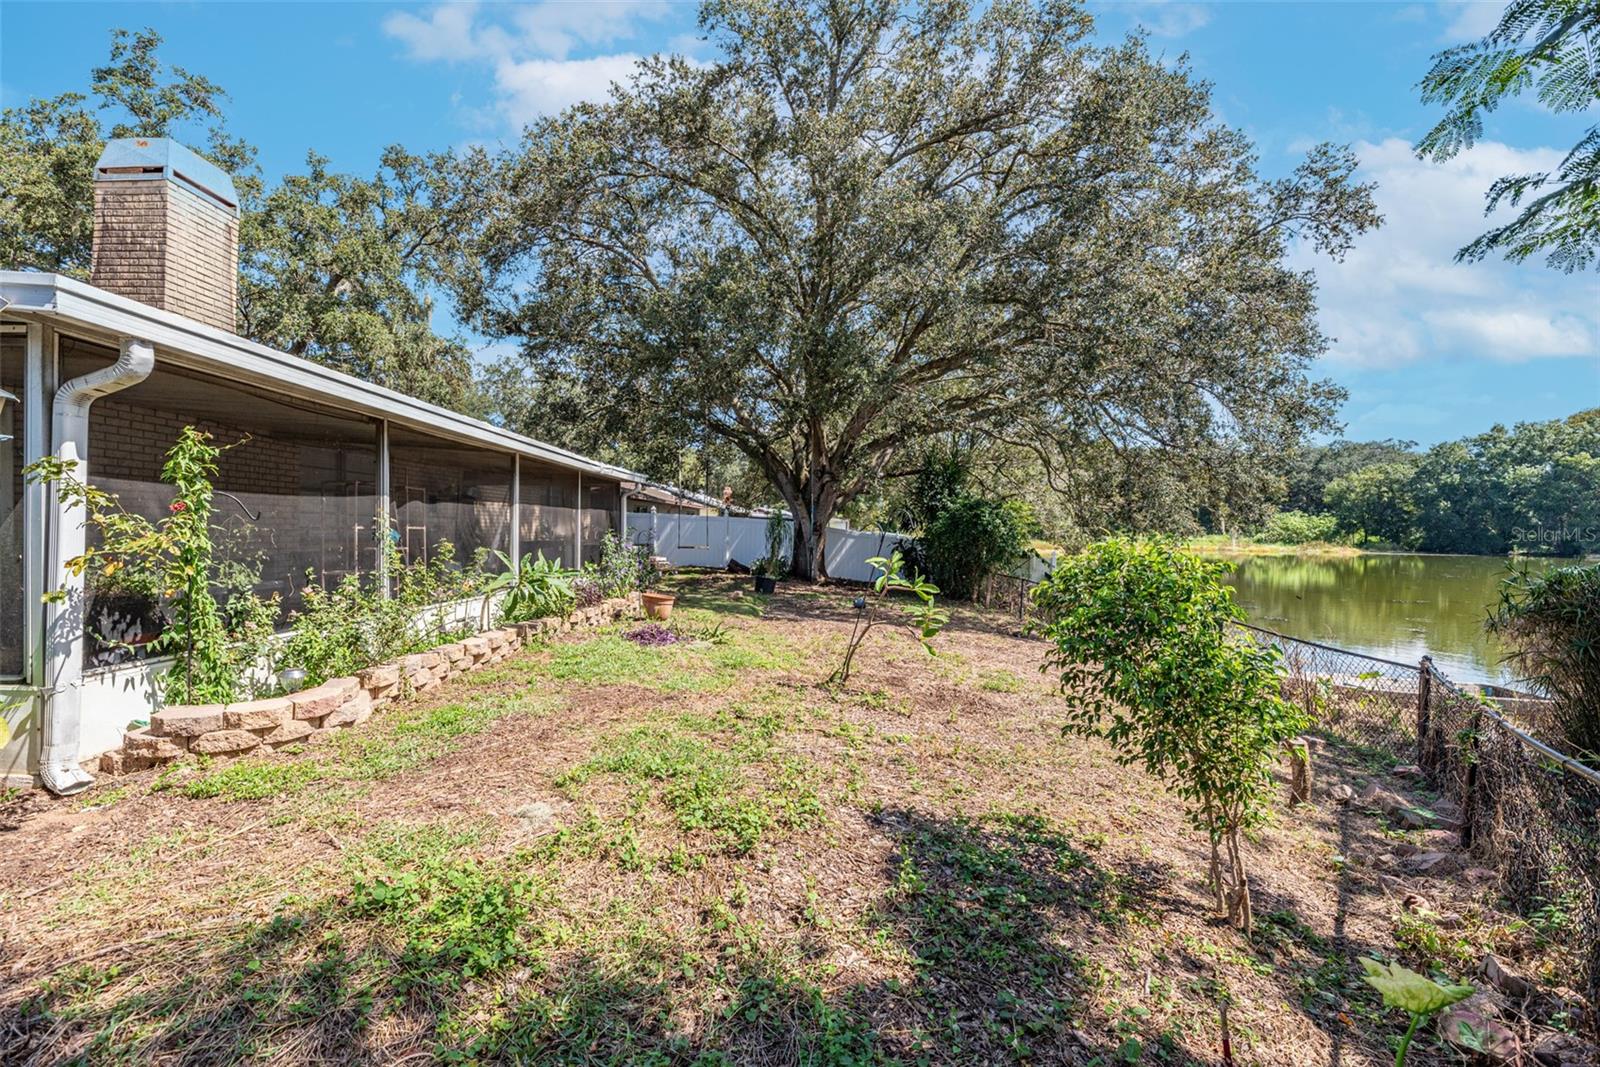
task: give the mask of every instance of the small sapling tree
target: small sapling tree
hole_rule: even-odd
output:
[[[1033,594],[1048,623],[1042,628],[1051,645],[1043,670],[1058,670],[1061,689],[1070,699],[1064,732],[1105,738],[1124,765],[1138,764],[1164,779],[1184,802],[1190,823],[1206,834],[1210,845],[1210,879],[1220,910],[1247,933],[1251,925],[1251,906],[1241,842],[1242,831],[1261,821],[1267,810],[1275,755],[1304,725],[1303,713],[1279,694],[1277,651],[1230,639],[1228,624],[1243,617],[1221,579],[1230,565],[1193,557],[1171,542],[1112,539],[1092,545],[1061,565]]]
[[[903,616],[899,621],[915,632],[923,648],[933,655],[932,639],[949,621],[948,613],[934,604],[939,589],[917,573],[905,578],[903,557],[898,547],[887,557],[873,557],[866,562],[879,571],[869,594],[855,599],[856,617],[842,663],[829,679],[829,683],[842,685],[848,682],[856,654],[872,628],[886,621],[879,613],[888,597],[895,592],[910,593],[916,600],[903,606]]]

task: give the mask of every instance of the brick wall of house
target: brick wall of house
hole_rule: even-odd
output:
[[[184,427],[190,425],[211,434],[215,445],[226,449],[219,458],[215,487],[229,492],[298,493],[302,486],[299,449],[296,444],[261,435],[252,435],[234,427],[166,410],[119,401],[114,395],[96,402],[91,409],[90,463],[93,476],[158,482],[166,454]]]

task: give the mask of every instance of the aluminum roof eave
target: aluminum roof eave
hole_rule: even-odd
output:
[[[201,371],[267,391],[313,401],[327,407],[371,417],[468,444],[497,449],[612,480],[642,480],[642,474],[588,458],[254,342],[176,314],[156,309],[71,278],[50,273],[0,271],[0,314],[49,317],[68,332],[83,331],[114,344],[124,336],[151,341],[161,362]]]

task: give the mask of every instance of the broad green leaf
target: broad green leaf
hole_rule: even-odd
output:
[[[1471,985],[1442,984],[1406,968],[1398,963],[1382,964],[1370,958],[1363,958],[1361,962],[1365,972],[1364,980],[1380,992],[1386,1006],[1405,1011],[1413,1015],[1430,1015],[1470,996],[1477,990]]]

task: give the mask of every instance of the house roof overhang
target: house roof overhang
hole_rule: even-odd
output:
[[[215,375],[272,395],[313,401],[325,407],[378,419],[474,446],[506,452],[605,479],[639,482],[641,474],[590,458],[420,400],[173,313],[157,309],[66,276],[27,271],[0,271],[0,314],[12,319],[49,321],[57,330],[114,345],[129,336],[154,344],[158,366],[164,363]]]

